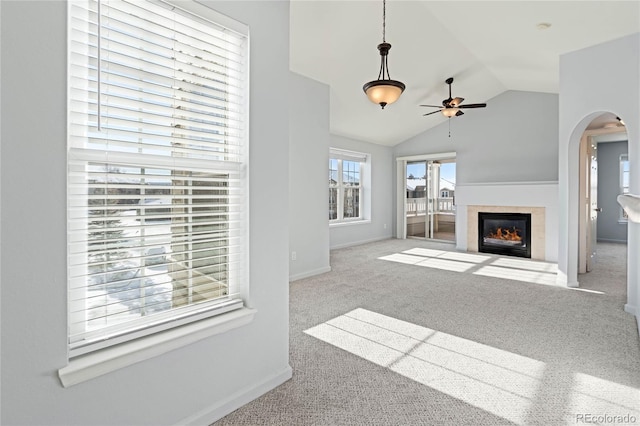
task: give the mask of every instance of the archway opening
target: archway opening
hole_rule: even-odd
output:
[[[618,296],[626,302],[627,276],[627,228],[628,224],[625,212],[618,204],[616,200],[617,195],[629,191],[629,172],[628,137],[624,121],[614,113],[604,112],[593,117],[580,137],[578,177],[578,210],[577,215],[578,231],[578,280],[582,288]]]

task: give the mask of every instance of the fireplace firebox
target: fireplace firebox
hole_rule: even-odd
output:
[[[522,257],[531,258],[531,214],[525,213],[498,213],[478,212],[478,251],[481,252]]]

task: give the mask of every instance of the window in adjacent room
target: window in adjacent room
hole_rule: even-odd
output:
[[[364,202],[365,186],[367,180],[365,174],[369,156],[367,154],[331,148],[330,152],[329,165],[329,217],[330,223],[344,222],[362,220],[367,218],[366,209]]]
[[[247,177],[248,47],[247,28],[195,2],[87,0],[69,3],[68,160],[68,341],[71,357],[151,333],[242,307],[246,289],[248,244],[247,227],[248,181]]]
[[[620,194],[625,194],[629,192],[629,179],[630,167],[627,153],[620,156],[619,168],[620,166]],[[620,220],[625,222],[628,220],[628,216],[624,209],[620,208]]]

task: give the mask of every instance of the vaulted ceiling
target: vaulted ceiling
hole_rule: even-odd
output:
[[[464,1],[386,0],[386,41],[392,44],[388,59],[390,78],[404,82],[407,87],[400,99],[383,110],[368,100],[362,89],[363,84],[377,78],[380,62],[377,46],[382,40],[382,0],[330,1],[292,0],[290,7],[290,66],[292,71],[327,84],[330,88],[330,130],[334,134],[385,145],[395,145],[448,119],[440,114],[422,116],[433,109],[417,106],[421,104],[439,105],[448,95],[445,79],[454,77],[453,96],[464,97],[466,103],[485,102],[507,90],[558,93],[560,55],[611,40],[640,31],[640,1]],[[492,107],[490,103],[486,109],[467,110],[466,114],[482,114]],[[593,64],[614,67],[617,64]],[[464,116],[452,119],[464,120]]]

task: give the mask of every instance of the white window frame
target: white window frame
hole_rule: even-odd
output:
[[[626,182],[629,182],[629,176],[630,170],[625,170],[625,163],[628,169],[629,165],[629,161],[628,154],[621,154],[619,158],[619,194],[624,194],[629,193],[629,186],[625,184],[625,175],[626,177]],[[628,223],[628,217],[625,211],[622,207],[619,207],[619,223]]]
[[[239,298],[192,309],[172,309],[173,315],[161,315],[162,319],[138,323],[95,342],[69,349],[69,365],[59,370],[59,376],[64,386],[74,384],[138,361],[166,352],[180,346],[247,323],[253,318],[256,311],[243,307],[243,301],[248,298],[248,270],[249,236],[247,230],[237,239],[243,247],[242,253],[230,253],[230,261],[239,263],[241,268],[231,273],[229,280],[239,281],[237,285]],[[244,141],[239,153],[241,159],[239,193],[244,199],[244,207],[238,217],[241,229],[248,230],[248,155],[249,67],[248,63],[249,51],[249,32],[246,26],[201,4],[191,1],[172,2],[168,1],[159,1],[181,11],[185,11],[241,35],[244,39],[245,75],[243,91],[244,104],[243,109],[245,127],[240,132]],[[86,149],[69,148],[69,162],[100,161],[106,153],[96,153]],[[121,153],[113,153],[108,161],[131,161]],[[74,5],[87,3],[87,1],[69,1],[69,19],[71,19],[71,9]],[[69,42],[72,42],[71,25],[69,25]],[[70,299],[69,318],[76,314],[72,313]],[[167,167],[171,166],[165,159],[161,159]],[[76,226],[72,220],[70,224],[70,230]],[[148,166],[159,166],[152,162]],[[180,164],[180,157],[175,160]],[[235,231],[229,231],[234,235]]]
[[[370,194],[370,174],[371,156],[370,154],[358,152],[335,148],[330,148],[329,161],[335,160],[337,163],[337,180],[335,184],[329,184],[329,189],[336,189],[336,219],[329,218],[329,224],[334,225],[369,222],[370,218],[370,205],[367,194]],[[346,186],[343,180],[343,161],[359,162],[359,170],[358,201],[358,216],[345,218],[344,215],[344,193],[347,188],[355,188],[352,186]]]

